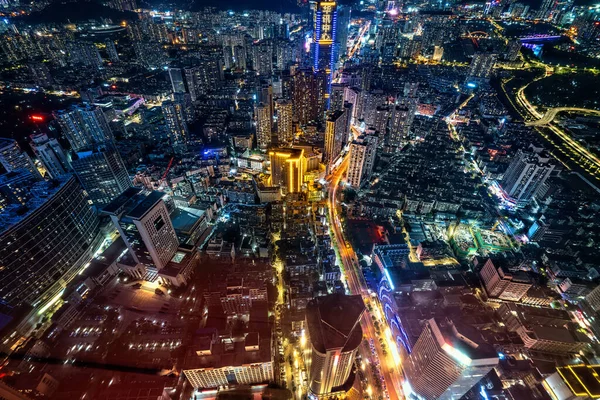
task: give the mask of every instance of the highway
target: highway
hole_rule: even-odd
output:
[[[594,178],[600,177],[600,159],[586,148],[580,143],[572,138],[567,132],[553,124],[549,123],[545,126],[549,129],[560,139],[560,143],[553,143],[556,147],[572,161],[583,169]],[[531,104],[524,94],[525,90],[529,85],[537,80],[542,79],[540,77],[521,87],[517,92],[516,100],[519,105],[526,110],[528,114],[538,120],[544,119],[542,114]],[[540,131],[544,137],[544,133]]]
[[[348,167],[350,158],[347,154],[336,170],[331,173],[328,197],[329,218],[334,238],[337,244],[344,277],[349,291],[354,295],[361,295],[366,302],[370,302],[374,308],[379,307],[379,303],[371,299],[355,253],[352,248],[346,246],[347,241],[344,236],[338,211],[337,192],[340,182]],[[374,322],[371,314],[367,310],[361,322],[363,333],[368,339],[372,339],[376,350],[376,356],[373,355],[368,346],[361,345],[360,352],[363,360],[379,361],[379,368],[383,376],[385,385],[382,391],[382,397],[394,400],[404,398],[402,390],[402,379],[399,373],[400,365],[400,357],[394,344],[388,339],[388,351],[385,355],[379,342],[379,338],[375,331]],[[384,326],[386,321],[381,321]],[[380,311],[378,315],[383,315]]]
[[[533,126],[537,126],[546,125],[553,121],[556,116],[561,112],[578,112],[586,114],[593,114],[600,115],[600,111],[598,110],[582,108],[574,107],[558,107],[549,109],[540,119],[534,121],[530,121],[526,122],[526,125]]]

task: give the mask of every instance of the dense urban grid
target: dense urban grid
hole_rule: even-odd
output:
[[[564,0],[494,0],[476,2],[424,0],[304,0],[256,4],[244,2],[105,0],[0,0],[0,399],[197,400],[204,399],[557,400],[600,399],[600,6]]]

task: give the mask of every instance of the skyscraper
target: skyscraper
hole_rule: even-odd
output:
[[[272,127],[271,120],[270,107],[264,103],[260,103],[255,106],[256,124],[256,133],[258,146],[262,149],[266,149],[271,143]]]
[[[309,393],[318,398],[323,398],[336,393],[342,394],[350,388],[354,380],[352,369],[355,357],[362,339],[362,330],[360,326],[360,319],[365,310],[361,295],[348,296],[343,294],[334,294],[315,298],[306,305],[306,323],[311,349],[310,362],[307,363],[309,383]]]
[[[186,88],[184,80],[184,76],[181,68],[169,68],[169,75],[172,87],[173,93],[186,93]]]
[[[336,64],[339,56],[338,51],[339,44],[337,41],[337,3],[334,1],[318,1],[316,5],[316,10],[314,14],[313,42],[312,47],[313,69],[326,73],[326,93],[324,93],[325,101],[328,102],[329,94],[331,90],[331,85]]]
[[[485,376],[498,362],[498,356],[493,347],[483,341],[478,331],[472,327],[462,324],[455,324],[451,321],[434,318],[428,320],[410,355],[403,364],[404,369],[408,383],[405,387],[405,394],[421,399],[430,400],[452,400],[459,399]]]
[[[325,110],[325,95],[327,87],[327,82],[326,75],[322,72],[315,72],[311,69],[303,69],[296,72],[293,78],[293,102],[295,118],[302,124],[306,124],[312,121],[322,121]]]
[[[182,103],[174,101],[164,101],[162,104],[162,110],[171,144],[175,146],[184,144],[188,141],[189,135],[188,127],[186,122],[184,106]]]
[[[375,162],[375,158],[378,141],[378,137],[375,135],[369,135],[363,134],[352,142],[350,148],[350,162],[347,175],[349,184],[355,188],[359,188],[371,176]]]
[[[293,121],[293,106],[291,102],[283,100],[278,100],[276,103],[275,108],[277,112],[277,136],[279,144],[291,142],[294,138]]]
[[[271,184],[280,186],[287,193],[294,193],[301,192],[304,179],[304,173],[306,170],[306,161],[303,149],[287,148],[274,148],[269,150],[269,155],[271,167]]]
[[[42,133],[43,134],[35,134],[30,136],[31,140],[31,146],[34,152],[44,166],[48,173],[53,178],[57,178],[63,174],[67,173],[70,169],[69,161],[66,153],[56,139],[50,139],[47,135]]]
[[[135,263],[141,264],[145,267],[151,267],[162,270],[177,252],[179,242],[171,221],[168,210],[163,199],[165,194],[157,191],[147,192],[137,188],[128,188],[103,209],[104,213],[110,216],[113,223],[128,247],[129,253]]]
[[[2,263],[0,270],[0,297],[3,303],[13,306],[29,304],[38,309],[42,308],[60,293],[92,257],[100,243],[99,219],[88,203],[89,199],[78,180],[72,175],[63,175],[59,179],[39,182],[28,188],[33,198],[24,208],[20,203],[13,207],[7,207],[0,216],[0,259]]]
[[[258,103],[262,103],[269,108],[269,113],[271,124],[272,126],[272,120],[274,112],[273,92],[273,88],[271,84],[265,81],[261,81],[259,86],[257,89],[257,99],[256,99]]]
[[[554,170],[555,166],[550,155],[544,150],[540,148],[535,148],[532,146],[527,151],[519,150],[505,173],[501,182],[501,186],[509,201],[516,203],[519,206],[525,206],[535,196]]]
[[[391,113],[389,124],[389,134],[387,138],[387,144],[392,147],[398,148],[402,146],[403,142],[410,132],[410,129],[414,120],[416,109],[416,101],[413,101],[409,100],[399,105],[393,106]]]
[[[497,55],[492,53],[487,53],[479,52],[474,54],[467,75],[466,83],[476,84],[479,82],[487,82],[490,78],[492,69],[494,66],[497,59]]]
[[[37,178],[41,178],[40,174],[28,154],[23,151],[15,140],[6,138],[0,138],[0,162],[7,171],[9,172],[21,169],[25,169],[31,172],[32,175]]]
[[[113,62],[119,62],[119,58],[115,43],[112,39],[106,39],[105,42],[106,50],[110,61]]]
[[[89,105],[77,105],[65,110],[61,110],[53,113],[63,133],[67,138],[71,146],[72,150],[77,151],[90,148],[94,145],[114,141],[113,135],[105,115],[100,107]]]
[[[111,144],[96,146],[90,150],[78,152],[71,162],[73,170],[88,193],[90,198],[96,207],[101,207],[109,203],[121,194],[123,191],[132,186],[132,183],[125,166],[117,149]]]
[[[324,158],[329,164],[333,163],[340,154],[342,149],[342,144],[344,140],[344,135],[348,135],[347,124],[346,111],[334,111],[329,114],[326,123]]]

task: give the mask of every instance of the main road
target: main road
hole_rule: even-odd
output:
[[[544,125],[548,124],[554,120],[558,113],[563,112],[579,112],[585,114],[591,114],[600,115],[600,111],[598,110],[584,108],[574,107],[557,107],[549,109],[545,112],[541,118],[535,121],[530,121],[526,122],[526,125],[533,126],[537,126]]]
[[[366,302],[374,303],[371,299],[355,253],[352,248],[346,245],[348,242],[344,235],[338,211],[337,192],[343,176],[348,168],[350,157],[347,155],[329,177],[328,206],[330,223],[338,248],[344,276],[350,293],[354,295],[361,295]],[[370,313],[366,312],[361,322],[363,333],[374,344],[377,354],[376,358],[371,352],[368,346],[361,346],[360,350],[363,360],[379,360],[379,370],[383,376],[385,384],[382,394],[384,398],[388,397],[393,400],[404,399],[402,388],[402,379],[399,373],[400,365],[400,360],[395,348],[390,348],[388,352],[384,354],[374,327],[374,322]],[[388,341],[389,345],[395,346]]]

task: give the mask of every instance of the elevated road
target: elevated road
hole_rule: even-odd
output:
[[[546,125],[553,121],[558,114],[562,112],[579,112],[585,114],[591,114],[600,115],[600,111],[598,110],[582,108],[574,107],[557,107],[548,110],[543,116],[543,117],[535,121],[530,121],[526,122],[526,125],[531,126],[539,126]]]

